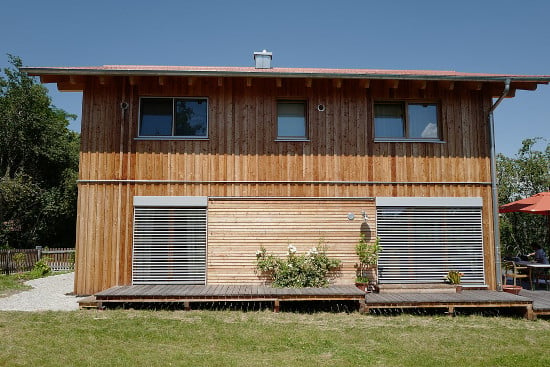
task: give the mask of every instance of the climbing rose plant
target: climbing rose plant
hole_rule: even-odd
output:
[[[321,244],[317,247],[312,248],[304,254],[298,254],[296,247],[290,244],[288,247],[286,258],[281,258],[267,253],[266,249],[262,246],[256,253],[257,262],[256,269],[270,279],[274,287],[292,287],[296,288],[307,287],[324,287],[328,286],[330,279],[334,278],[338,275],[337,271],[341,265],[340,259],[329,258],[326,253],[326,246]]]

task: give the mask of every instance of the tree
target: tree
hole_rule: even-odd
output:
[[[534,150],[534,144],[545,141],[543,138],[524,139],[521,148],[513,159],[501,154],[497,155],[497,166],[499,205],[504,204],[530,196],[543,191],[550,191],[550,143],[544,151]],[[514,256],[518,254],[531,252],[531,243],[537,243],[543,246],[549,243],[550,233],[547,216],[524,213],[507,213],[500,216],[500,231],[503,255]]]
[[[36,245],[49,246],[73,246],[74,242],[76,214],[76,183],[78,167],[79,135],[68,129],[68,121],[76,117],[52,105],[46,88],[20,70],[22,63],[20,58],[8,55],[12,68],[5,68],[0,76],[0,246],[20,248],[32,247]]]

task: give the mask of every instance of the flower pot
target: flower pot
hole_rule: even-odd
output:
[[[459,285],[456,285],[455,290],[456,288],[456,293],[461,293],[463,290],[463,286]]]
[[[521,290],[522,290],[522,286],[517,286],[519,285],[513,286],[515,285],[504,285],[503,287],[503,291],[509,293],[516,295],[518,295]]]
[[[361,290],[366,292],[368,285],[368,283],[358,282],[356,282],[355,285],[357,288]]]

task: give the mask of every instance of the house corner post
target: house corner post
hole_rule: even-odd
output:
[[[489,119],[491,142],[491,184],[493,220],[493,232],[494,246],[496,286],[498,291],[502,291],[502,277],[501,260],[500,235],[498,205],[498,193],[496,169],[495,143],[494,134],[494,120],[493,111],[491,111]]]
[[[494,116],[494,111],[496,108],[508,94],[510,89],[511,79],[506,78],[503,93],[491,107],[489,111],[488,121],[489,123],[490,147],[491,175],[492,206],[493,216],[493,230],[494,246],[496,286],[498,291],[502,291],[502,278],[501,259],[500,236],[499,222],[498,201],[497,171],[496,164],[495,141]]]

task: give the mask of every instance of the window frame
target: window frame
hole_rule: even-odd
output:
[[[437,100],[400,99],[398,100],[385,100],[373,101],[372,106],[372,133],[374,142],[417,142],[440,143],[445,143],[442,126],[441,102]],[[376,120],[375,109],[376,105],[382,105],[384,104],[393,105],[400,104],[404,110],[404,118],[403,122],[404,126],[404,137],[380,137],[376,135]],[[437,128],[438,136],[435,138],[410,137],[410,119],[408,106],[418,104],[436,105]]]
[[[309,117],[308,110],[308,99],[292,98],[280,98],[275,101],[275,112],[276,110],[275,119],[276,117],[275,126],[275,134],[276,138],[275,141],[308,142],[310,141],[309,123],[308,121]],[[302,104],[304,107],[304,136],[279,136],[279,103],[296,104]]]
[[[138,124],[137,131],[137,136],[135,140],[209,140],[209,101],[208,97],[198,96],[140,96],[139,99]],[[206,133],[204,136],[174,135],[175,131],[175,116],[176,100],[202,100],[206,102]],[[142,117],[142,101],[146,99],[166,99],[172,101],[172,120],[171,135],[141,135]]]

